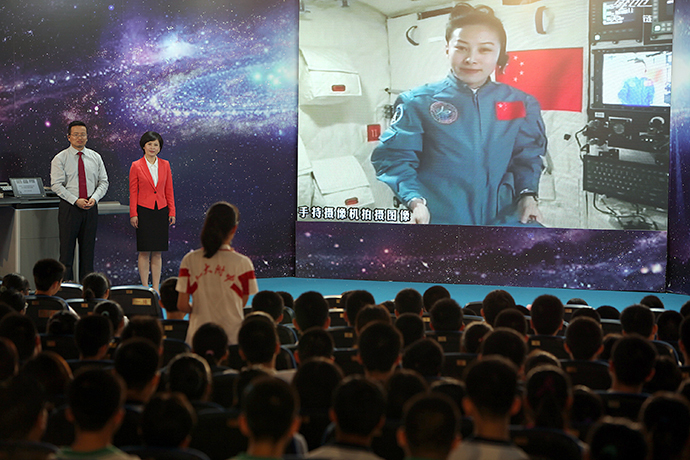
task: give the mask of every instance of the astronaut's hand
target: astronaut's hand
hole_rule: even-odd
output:
[[[524,224],[534,222],[543,223],[543,217],[541,212],[538,207],[538,201],[533,195],[522,196],[517,205],[520,222]]]
[[[409,207],[412,212],[411,221],[412,224],[429,224],[430,220],[430,213],[428,208],[425,204],[423,200],[419,199],[414,199],[410,201]]]

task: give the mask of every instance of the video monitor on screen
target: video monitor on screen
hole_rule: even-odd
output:
[[[601,101],[603,105],[613,106],[640,107],[670,107],[671,97],[671,76],[672,54],[671,49],[649,51],[641,50],[633,51],[604,53],[601,58]]]

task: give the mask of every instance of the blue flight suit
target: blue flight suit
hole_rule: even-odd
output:
[[[540,107],[535,98],[522,91],[507,85],[489,80],[475,92],[451,74],[444,80],[413,89],[399,96],[391,127],[381,135],[380,142],[372,154],[372,161],[378,179],[389,185],[396,195],[406,204],[414,198],[426,198],[432,224],[484,225],[518,225],[515,202],[520,193],[537,192],[547,143]]]
[[[618,94],[619,99],[624,105],[641,106],[650,106],[652,103],[654,98],[655,90],[652,80],[645,77],[632,77],[627,79],[626,79],[621,89]]]

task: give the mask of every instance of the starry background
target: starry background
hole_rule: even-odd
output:
[[[297,4],[291,1],[129,0],[3,0],[0,13],[0,178],[40,176],[49,185],[51,158],[67,146],[66,124],[78,118],[89,125],[89,147],[102,154],[111,184],[104,200],[128,204],[128,174],[131,163],[143,155],[137,141],[146,130],[158,131],[166,142],[160,155],[171,162],[177,210],[177,224],[170,231],[170,251],[164,255],[163,277],[175,275],[183,254],[199,246],[198,236],[207,207],[221,199],[238,204],[242,219],[233,245],[254,260],[258,277],[290,276],[294,274],[294,194],[296,190]],[[138,282],[135,236],[127,214],[100,217],[95,266],[120,284]]]

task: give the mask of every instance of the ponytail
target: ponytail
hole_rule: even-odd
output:
[[[226,202],[217,202],[211,206],[207,212],[206,217],[200,238],[203,249],[205,258],[210,258],[214,256],[230,233],[236,226],[239,220],[239,212],[235,206]]]

